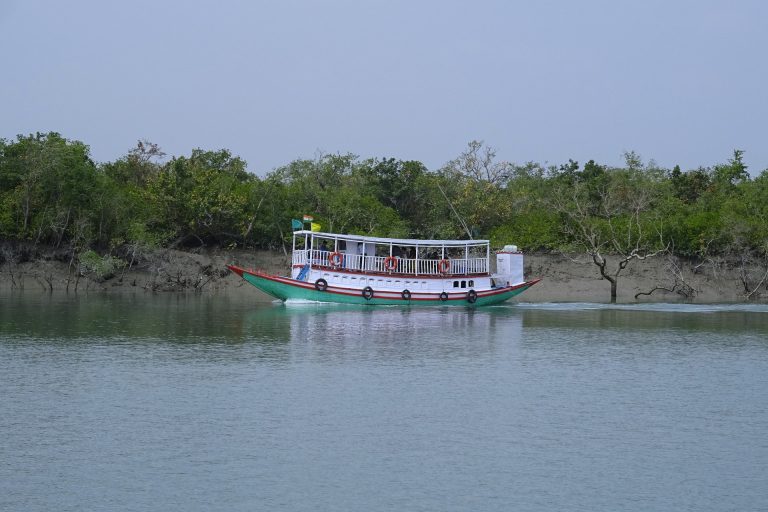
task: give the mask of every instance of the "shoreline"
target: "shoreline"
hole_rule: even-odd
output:
[[[221,294],[242,296],[244,300],[262,301],[270,298],[225,268],[227,263],[283,275],[289,272],[289,258],[279,251],[204,249],[193,251],[163,249],[147,252],[129,269],[119,269],[102,279],[82,266],[70,267],[69,259],[51,250],[40,250],[19,263],[10,262],[8,257],[0,264],[0,292],[87,293],[189,293],[211,295]],[[658,257],[653,259],[633,261],[619,277],[617,303],[647,303],[670,302],[695,303],[768,303],[768,268],[756,263],[745,265],[740,262],[721,259],[698,262],[668,257]],[[525,274],[527,279],[542,278],[540,282],[512,302],[610,302],[610,289],[608,281],[601,279],[597,267],[582,254],[525,254]]]

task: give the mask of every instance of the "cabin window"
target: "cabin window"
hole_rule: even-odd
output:
[[[461,288],[466,288],[466,281],[463,281],[462,279],[461,284]]]
[[[453,287],[456,288],[460,287],[459,286],[459,281],[454,281],[453,283]]]
[[[468,285],[470,288],[474,287],[474,282],[475,281],[471,280],[469,282],[468,280]]]

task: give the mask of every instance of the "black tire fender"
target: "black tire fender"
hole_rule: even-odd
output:
[[[440,300],[444,302],[448,300],[448,295],[445,291],[440,294]]]
[[[322,292],[327,290],[328,285],[326,280],[322,278],[316,280],[315,285],[316,290],[320,291]]]
[[[362,291],[362,295],[366,300],[370,300],[372,299],[374,295],[374,291],[373,290],[370,286],[366,286]]]
[[[401,295],[403,299],[403,300],[410,301],[411,297],[411,292],[407,289],[406,289],[402,291]]]
[[[475,303],[477,299],[478,295],[476,291],[474,289],[470,289],[467,294],[467,301],[470,303]]]

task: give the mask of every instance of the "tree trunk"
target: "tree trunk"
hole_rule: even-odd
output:
[[[598,267],[602,278],[609,281],[611,288],[611,303],[616,303],[617,291],[618,271],[615,276],[612,276],[608,273],[606,268],[607,264],[607,260],[598,252],[593,252],[592,255],[593,261]]]

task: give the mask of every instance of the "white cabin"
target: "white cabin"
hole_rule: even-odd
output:
[[[291,278],[312,283],[322,278],[330,284],[356,289],[362,289],[369,286],[375,289],[442,291],[450,292],[470,289],[481,290],[514,285],[523,283],[523,256],[515,246],[505,246],[504,250],[496,253],[496,274],[490,267],[490,242],[486,240],[430,240],[398,239],[336,234],[302,230],[293,232]]]

